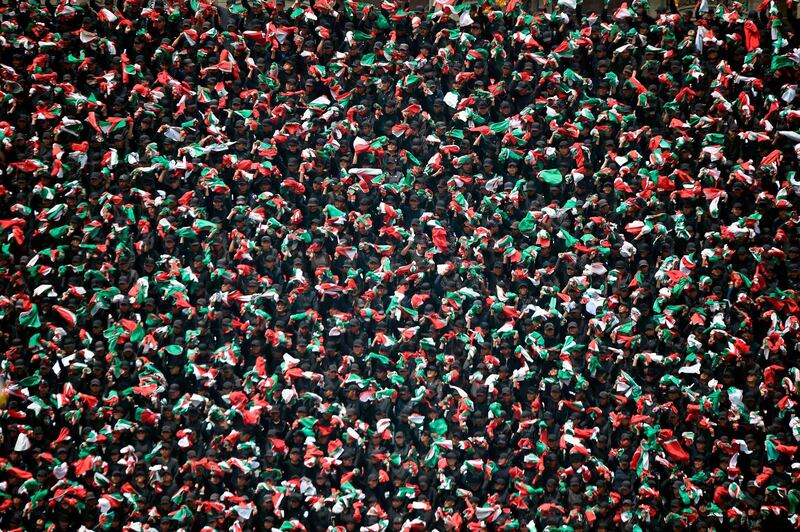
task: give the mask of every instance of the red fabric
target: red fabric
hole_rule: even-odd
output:
[[[663,447],[665,451],[669,457],[672,461],[681,463],[689,461],[689,455],[683,448],[678,441],[673,439],[674,440],[667,441],[663,443]]]
[[[435,227],[432,232],[432,239],[435,246],[440,249],[446,249],[448,245],[447,242],[446,231],[440,227]]]

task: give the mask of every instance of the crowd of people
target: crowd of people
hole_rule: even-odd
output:
[[[201,0],[20,0],[0,6],[0,530],[11,530],[606,531],[790,530],[800,528],[799,398],[800,270],[799,198],[800,108],[797,96],[800,60],[795,1],[700,3],[685,12],[636,1],[590,9],[573,0],[559,0],[537,10],[520,0],[434,1],[427,10],[400,2],[237,0],[221,6]]]

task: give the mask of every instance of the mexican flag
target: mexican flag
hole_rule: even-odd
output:
[[[108,117],[108,120],[102,120],[98,121],[93,111],[88,114],[88,122],[98,132],[106,136],[112,132],[121,130],[127,127],[128,119],[116,117]]]
[[[30,309],[19,314],[19,323],[26,327],[33,328],[37,328],[41,327],[41,322],[39,316],[37,304],[33,304]]]
[[[53,310],[60,316],[65,320],[70,327],[75,327],[77,320],[77,316],[73,312],[66,308],[58,305],[53,305]]]

